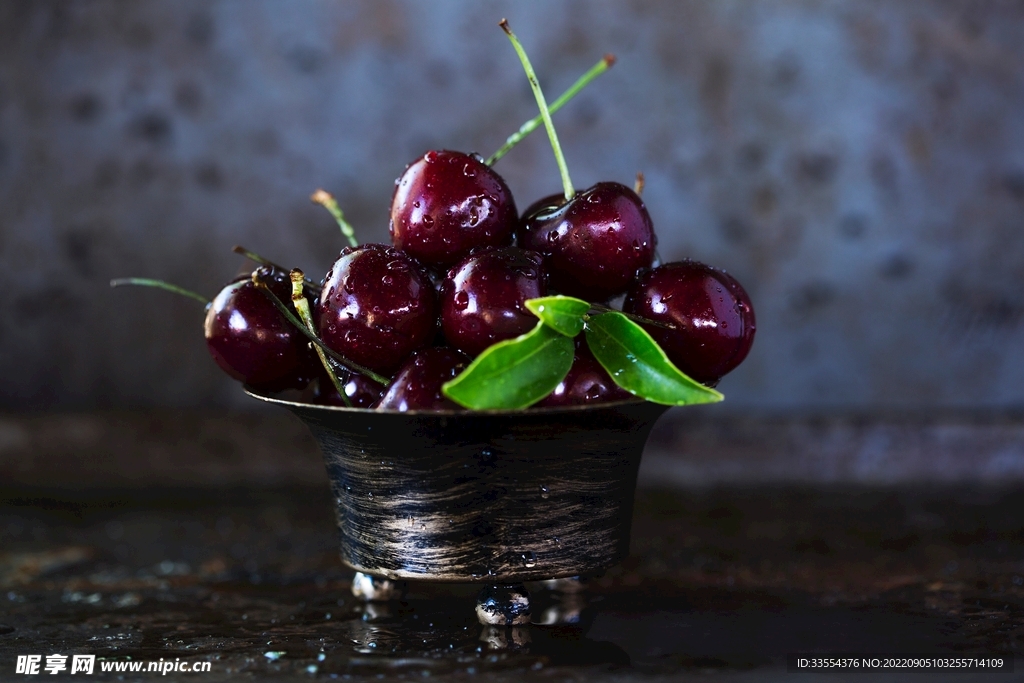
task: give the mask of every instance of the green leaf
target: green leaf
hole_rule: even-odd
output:
[[[574,339],[584,328],[584,316],[590,308],[590,304],[583,300],[567,296],[559,295],[530,299],[525,302],[526,307],[543,322],[559,333]]]
[[[575,348],[571,339],[556,332],[541,321],[533,330],[516,338],[496,343],[479,355],[460,375],[442,386],[444,395],[464,407],[479,410],[525,408],[547,396],[564,378],[572,365]]]
[[[666,405],[688,405],[717,402],[724,399],[722,394],[695,381],[681,372],[671,363],[662,349],[644,329],[617,311],[592,316],[587,322],[586,337],[588,345],[594,356],[618,385],[631,393],[653,402]]]

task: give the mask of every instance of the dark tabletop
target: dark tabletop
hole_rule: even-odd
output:
[[[13,678],[18,654],[93,654],[108,661],[211,661],[210,674],[171,674],[168,679],[215,681],[237,678],[418,678],[519,680],[526,676],[556,680],[687,680],[717,673],[716,680],[805,680],[804,674],[786,674],[785,654],[799,652],[1014,653],[1024,645],[1024,511],[1020,490],[989,487],[735,487],[692,491],[643,489],[638,497],[630,559],[587,584],[583,597],[559,594],[531,584],[536,615],[580,615],[577,623],[488,632],[475,621],[473,586],[411,585],[404,601],[368,606],[350,595],[351,572],[340,565],[326,486],[274,488],[6,489],[0,498],[0,681]],[[943,674],[943,680],[1008,680],[999,674]],[[808,674],[806,680],[836,680]]]

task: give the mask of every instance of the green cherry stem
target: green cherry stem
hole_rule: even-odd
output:
[[[256,253],[251,251],[240,245],[236,245],[231,249],[235,253],[241,255],[258,264],[274,268],[282,271],[287,270],[278,264]]]
[[[269,288],[259,276],[258,272],[254,271],[252,277],[253,284],[264,293],[285,319],[302,332],[307,338],[332,359],[348,369],[357,371],[385,386],[390,383],[390,379],[374,372],[368,368],[353,362],[324,345],[317,335],[309,331],[305,326]]]
[[[211,302],[209,299],[197,293],[161,280],[146,278],[132,278],[126,278],[112,279],[109,285],[113,288],[124,286],[144,286],[158,288],[191,298],[201,302],[208,306]]]
[[[305,280],[304,273],[298,269],[293,269],[289,275],[292,285],[292,302],[301,320],[309,332],[315,334],[316,330],[312,317],[308,301],[305,296],[304,287]],[[334,368],[324,351],[318,346],[314,346],[323,366],[335,388],[347,407],[352,407],[351,401],[345,392]]]
[[[547,104],[532,66],[522,46],[508,24],[507,19],[503,19],[499,24],[509,38],[524,68],[539,108],[560,172],[566,201],[571,200],[575,195],[575,190],[568,173],[567,167],[550,114]]]
[[[318,189],[310,197],[313,202],[319,204],[328,210],[334,218],[338,225],[342,233],[352,247],[357,247],[359,244],[355,236],[355,232],[352,226],[345,218],[335,198],[329,193],[322,189]]]
[[[549,106],[549,111],[552,115],[559,110],[593,80],[613,66],[616,60],[615,55],[607,54],[580,78],[557,99]],[[543,124],[543,117],[539,115],[524,123],[515,133],[508,137],[504,145],[488,158],[485,162],[490,167],[499,160],[522,140]]]

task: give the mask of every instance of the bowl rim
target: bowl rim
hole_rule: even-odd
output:
[[[552,415],[594,412],[604,409],[647,404],[667,409],[671,407],[636,397],[629,399],[592,404],[546,407],[533,407],[525,409],[503,410],[444,409],[438,410],[385,410],[316,404],[284,399],[262,393],[248,385],[243,385],[242,389],[248,396],[267,403],[306,410],[368,415],[396,415],[429,417],[506,416],[537,415]]]

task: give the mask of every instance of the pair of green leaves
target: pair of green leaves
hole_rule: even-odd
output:
[[[528,300],[525,306],[540,319],[534,329],[518,337],[494,344],[477,357],[461,374],[443,386],[444,394],[457,403],[471,409],[518,409],[528,407],[551,393],[566,376],[572,364],[575,349],[573,339],[583,332],[591,352],[618,385],[632,394],[653,402],[668,405],[689,405],[722,401],[723,395],[693,380],[677,369],[650,335],[642,327],[617,311],[588,314],[591,307],[588,302],[568,296],[553,296]]]

